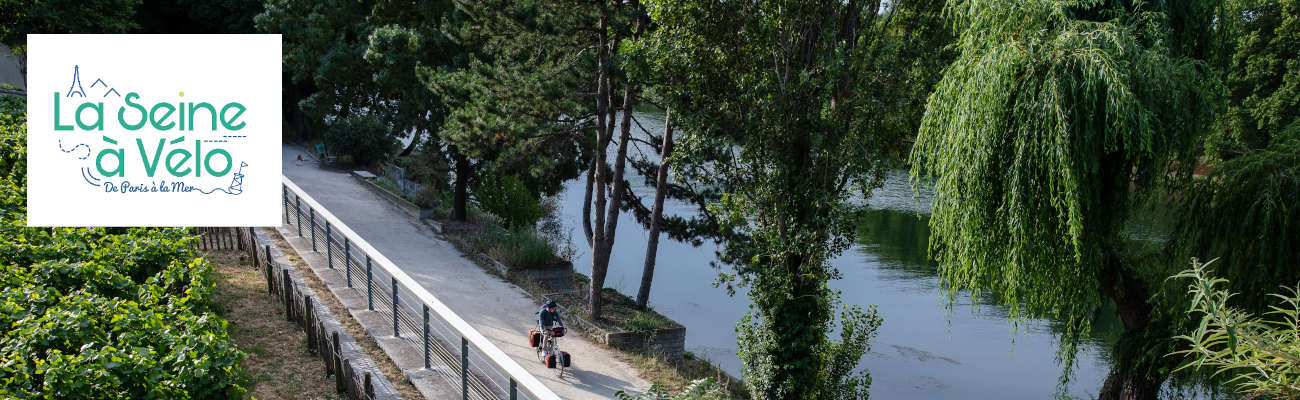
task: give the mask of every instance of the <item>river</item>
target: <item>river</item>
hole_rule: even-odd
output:
[[[871,394],[877,399],[1040,399],[1053,397],[1062,370],[1055,358],[1057,347],[1048,320],[1021,321],[1016,328],[1008,319],[1005,308],[986,304],[975,305],[964,295],[949,311],[936,274],[936,267],[926,256],[928,229],[921,216],[927,213],[928,196],[914,196],[905,171],[891,171],[883,187],[874,191],[866,203],[871,209],[858,222],[858,242],[832,262],[844,277],[831,283],[846,304],[875,305],[884,321],[861,364],[872,374]],[[734,376],[740,376],[734,325],[751,305],[742,290],[729,297],[725,289],[712,286],[719,272],[711,266],[716,248],[711,242],[697,248],[662,237],[650,300],[651,307],[687,327],[687,350],[716,363]],[[634,296],[640,281],[648,233],[631,215],[621,213],[606,286]],[[1108,367],[1102,356],[1104,344],[1094,341],[1085,345],[1078,357],[1078,367],[1066,391],[1070,396],[1095,399]],[[581,244],[582,233],[578,225],[584,191],[582,179],[568,182],[561,194],[560,218],[576,242],[575,268],[581,273],[590,274],[590,249]],[[633,113],[647,129],[662,129],[662,114]],[[686,204],[671,202],[665,206],[665,212],[689,216],[694,210]],[[633,187],[648,200],[654,197],[638,178],[632,178]]]

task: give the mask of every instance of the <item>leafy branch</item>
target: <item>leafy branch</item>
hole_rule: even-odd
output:
[[[1234,374],[1227,382],[1235,385],[1239,392],[1249,394],[1250,398],[1266,397],[1293,398],[1300,396],[1300,284],[1285,287],[1287,294],[1271,294],[1281,304],[1269,306],[1270,311],[1258,316],[1228,305],[1229,300],[1236,294],[1225,290],[1229,280],[1212,276],[1207,267],[1215,261],[1203,263],[1193,259],[1193,267],[1170,278],[1190,278],[1189,292],[1194,298],[1187,314],[1201,315],[1199,326],[1189,335],[1180,335],[1175,338],[1188,344],[1190,348],[1170,354],[1187,356],[1190,360],[1178,369],[1212,368],[1215,374]]]

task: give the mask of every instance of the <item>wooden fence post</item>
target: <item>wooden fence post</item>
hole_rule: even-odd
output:
[[[332,367],[335,372],[337,391],[343,391],[345,388],[343,379],[345,374],[343,370],[341,350],[339,343],[339,333],[336,331],[331,333],[331,357],[333,361]]]
[[[270,244],[264,246],[265,251],[264,256],[264,266],[265,274],[268,286],[268,293],[273,294],[274,292],[274,281],[271,269],[273,262],[270,253]]]
[[[283,294],[283,299],[285,306],[287,319],[292,322],[296,322],[293,313],[294,303],[292,300],[292,284],[288,269],[282,269],[282,280],[283,284],[282,288]]]
[[[350,360],[343,359],[342,366],[342,370],[340,382],[341,390],[339,391],[346,391],[350,396],[353,394],[355,385],[353,378],[353,369],[352,371]]]
[[[364,376],[364,394],[366,399],[374,399],[374,388],[372,383],[371,374],[367,371]]]
[[[304,329],[306,336],[306,344],[309,354],[314,353],[313,342],[315,333],[314,330],[315,325],[314,322],[316,316],[312,306],[312,301],[310,296],[303,295],[304,307]]]

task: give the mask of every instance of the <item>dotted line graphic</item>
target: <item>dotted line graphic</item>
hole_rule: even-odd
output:
[[[244,135],[223,135],[223,137],[228,138],[245,138],[248,136]]]
[[[76,150],[81,147],[86,147],[86,155],[78,158],[80,160],[85,160],[90,156],[91,150],[89,146],[83,143],[82,144],[78,144],[71,149],[65,149],[62,144],[62,140],[60,138],[58,144],[61,151],[65,153],[70,153]]]
[[[220,140],[208,139],[204,139],[203,142],[214,143],[222,143],[229,142],[226,140]]]

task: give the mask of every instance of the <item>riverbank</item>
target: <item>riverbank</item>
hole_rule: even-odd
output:
[[[298,156],[310,159],[311,155],[296,147],[286,145],[283,151],[283,173],[394,264],[463,318],[493,344],[565,399],[610,398],[617,390],[644,391],[650,384],[624,356],[576,336],[564,343],[565,349],[574,355],[574,366],[562,378],[537,361],[536,354],[526,341],[527,330],[535,324],[534,313],[538,306],[523,290],[486,272],[458,251],[453,245],[438,237],[426,226],[410,217],[407,213],[359,183],[346,172],[318,168],[314,162],[295,163]]]
[[[641,376],[649,381],[658,383],[670,392],[679,391],[698,379],[711,378],[727,385],[732,398],[748,398],[742,382],[725,371],[715,363],[684,350],[686,327],[651,309],[638,309],[630,297],[611,288],[606,288],[602,293],[605,303],[604,318],[594,321],[581,306],[571,306],[564,309],[568,324],[586,337],[611,349],[619,351],[641,371]],[[508,281],[525,291],[539,305],[546,295],[564,305],[585,305],[588,280],[585,275],[572,273],[572,265],[558,266],[569,269],[568,282],[557,285],[553,279],[535,279],[537,275],[524,269],[519,273],[510,273],[512,268],[489,256],[471,243],[475,235],[484,228],[485,221],[460,222],[421,217],[430,216],[392,186],[372,179],[373,173],[355,171],[350,174],[362,185],[406,212],[408,217],[423,224],[455,247],[486,272]]]

